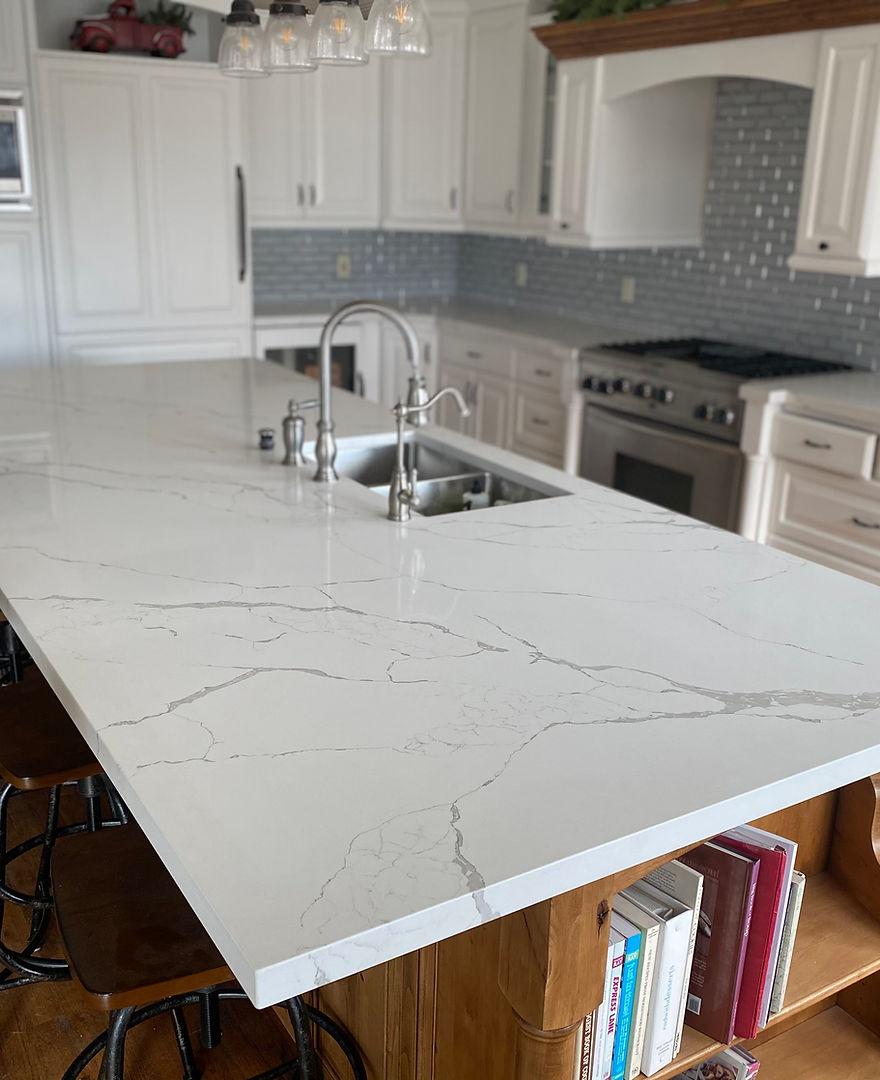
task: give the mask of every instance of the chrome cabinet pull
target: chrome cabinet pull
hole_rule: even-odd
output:
[[[852,516],[852,523],[859,527],[872,530],[880,530],[880,523],[869,522],[864,520],[857,516]]]
[[[832,444],[828,443],[821,443],[808,438],[803,439],[804,445],[814,449],[827,450],[832,450]]]
[[[241,165],[237,165],[235,171],[238,199],[238,232],[239,258],[238,281],[245,282],[247,274],[247,218],[244,171]]]
[[[449,199],[450,209],[454,211],[457,209],[458,197],[457,187],[453,186],[450,190],[450,194]]]
[[[505,199],[505,208],[507,212],[512,214],[514,211],[514,201],[515,193],[514,189],[509,189],[506,194]]]
[[[316,185],[313,183],[309,183],[309,194],[310,204],[313,208],[316,204],[316,199],[317,195],[316,190]]]
[[[543,418],[533,416],[531,419],[531,423],[536,426],[543,427],[549,426],[549,421]]]
[[[548,378],[552,377],[553,373],[552,371],[545,369],[537,368],[539,369],[534,369],[534,374],[539,377]]]
[[[432,362],[431,349],[430,343],[426,342],[423,347],[423,362],[426,367],[430,366]]]
[[[482,358],[482,353],[474,350],[468,350],[465,355],[470,359],[477,360]]]
[[[303,183],[297,183],[297,205],[301,207],[305,205],[305,187]]]

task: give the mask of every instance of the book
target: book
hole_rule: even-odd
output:
[[[758,861],[708,841],[682,856],[682,861],[703,875],[704,883],[699,926],[688,992],[686,1020],[692,1028],[722,1043],[732,1042],[738,999],[742,981],[759,871]]]
[[[676,1080],[753,1080],[757,1075],[760,1068],[760,1062],[741,1048],[737,1047],[722,1051],[700,1065],[690,1069],[679,1076]]]
[[[641,1072],[642,1055],[653,982],[660,929],[660,920],[647,913],[621,893],[615,898],[614,909],[642,931],[642,940],[636,982],[635,996],[631,1029],[632,1033],[627,1054],[626,1073],[627,1080],[634,1080]]]
[[[611,1080],[629,1080],[625,1077],[627,1056],[631,1037],[634,1002],[641,947],[642,931],[618,912],[612,912],[612,928],[625,938],[625,946],[621,982],[620,999],[612,1059]]]
[[[790,881],[790,869],[786,874],[787,854],[782,846],[768,847],[761,843],[744,840],[730,834],[722,834],[714,839],[719,845],[758,860],[759,866],[758,878],[734,1023],[734,1035],[740,1038],[751,1039],[756,1037],[760,1028],[764,992],[781,906]]]
[[[595,1013],[590,1013],[584,1020],[580,1026],[579,1039],[580,1053],[576,1056],[574,1080],[591,1080],[592,1062],[592,1051],[594,1032]]]
[[[685,973],[679,1011],[673,1057],[677,1056],[680,1050],[689,992],[689,987],[700,914],[704,883],[702,874],[679,860],[672,860],[646,875],[645,879],[665,893],[673,897],[691,910],[692,914],[688,953],[685,966]]]
[[[614,1045],[619,1013],[622,981],[622,976],[626,947],[626,938],[612,926],[609,939],[612,945],[610,992],[605,1028],[601,1072],[601,1080],[611,1080]]]
[[[611,993],[612,968],[615,943],[609,936],[602,1003],[594,1012],[591,1054],[590,1080],[604,1080],[604,1075],[602,1071]]]
[[[785,862],[779,908],[774,928],[767,972],[763,986],[758,1023],[760,1028],[766,1026],[770,1013],[770,1006],[773,984],[778,963],[783,931],[785,911],[787,904],[789,887],[797,856],[798,843],[789,839],[749,825],[744,825],[726,832],[725,836],[738,839],[774,849],[782,849],[785,853]]]
[[[660,921],[660,931],[650,1005],[646,1026],[641,1069],[649,1076],[671,1063],[673,1057],[680,999],[683,990],[684,972],[689,944],[692,913],[689,909],[642,879],[624,890],[624,894],[636,904]]]
[[[785,914],[780,952],[772,989],[770,1007],[770,1016],[774,1015],[782,1010],[789,976],[798,924],[805,890],[806,878],[800,871],[793,870],[789,896]]]

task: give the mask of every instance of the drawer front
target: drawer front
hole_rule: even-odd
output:
[[[440,338],[441,361],[466,367],[509,379],[513,377],[513,350],[508,346],[491,341],[475,338],[466,338],[453,333],[443,332]]]
[[[522,383],[552,391],[559,392],[562,380],[562,365],[558,359],[548,354],[517,349],[515,369],[517,381]]]
[[[869,582],[876,585],[880,585],[880,570],[873,570],[824,551],[781,536],[771,535],[767,541],[768,545],[811,562],[817,563]]]
[[[777,477],[773,513],[769,531],[773,535],[791,539],[809,547],[818,549],[872,570],[880,571],[880,490],[867,492],[858,490],[862,485],[845,483],[829,484],[816,471],[796,468],[782,468]]]
[[[848,476],[870,478],[874,467],[878,440],[875,434],[807,418],[782,414],[775,421],[772,442],[772,455]]]
[[[538,391],[518,387],[515,392],[514,429],[514,444],[532,448],[550,456],[561,456],[564,448],[566,413],[565,408],[558,398],[551,394],[542,394]]]

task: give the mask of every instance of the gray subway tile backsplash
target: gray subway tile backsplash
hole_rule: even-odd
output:
[[[358,230],[343,231],[258,229],[254,233],[254,291],[258,301],[342,300],[364,295],[403,303],[408,298],[465,299],[519,307],[586,320],[619,318],[646,331],[697,334],[840,360],[862,367],[880,366],[880,281],[790,271],[786,263],[794,245],[811,100],[809,90],[756,80],[728,79],[719,81],[710,175],[707,187],[703,245],[700,249],[600,251],[561,249],[531,238]],[[636,277],[636,302],[631,305],[620,302],[622,276]],[[342,281],[335,274],[338,254],[351,257],[351,277]],[[528,285],[522,289],[515,285],[516,264],[528,265]]]

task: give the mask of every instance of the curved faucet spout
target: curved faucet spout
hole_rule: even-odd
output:
[[[428,399],[420,364],[420,348],[417,334],[409,319],[391,306],[376,301],[358,300],[346,304],[337,309],[326,322],[322,331],[319,348],[320,378],[320,410],[318,424],[318,435],[315,451],[318,467],[315,477],[315,481],[328,482],[338,479],[335,469],[336,445],[331,405],[332,379],[332,340],[337,327],[350,316],[360,313],[376,314],[389,320],[399,331],[404,341],[407,359],[412,369],[408,399],[409,403],[414,406],[422,405]],[[422,413],[418,412],[413,415],[421,419]]]

